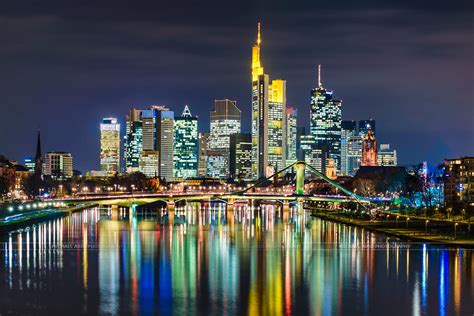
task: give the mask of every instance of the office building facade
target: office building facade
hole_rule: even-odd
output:
[[[51,176],[53,179],[60,180],[64,180],[73,176],[73,158],[71,153],[65,152],[47,152],[45,159],[45,175]]]
[[[322,86],[321,79],[321,64],[318,67],[318,87],[311,91],[311,100],[310,105],[311,109],[310,124],[310,130],[311,134],[314,138],[315,143],[321,147],[326,147],[328,151],[328,156],[333,159],[337,170],[338,175],[341,171],[341,132],[342,110],[342,101],[340,100],[333,99],[333,92],[326,89]]]
[[[113,175],[120,172],[120,124],[118,123],[116,118],[104,118],[100,125],[100,161],[101,171],[108,175]]]
[[[193,117],[187,105],[186,105],[180,117],[176,117],[174,121],[174,178],[182,179],[193,178],[197,177],[198,167],[198,121],[197,117]]]

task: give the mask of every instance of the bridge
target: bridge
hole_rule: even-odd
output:
[[[88,197],[66,200],[70,202],[78,203],[83,202],[93,202],[105,205],[120,204],[129,206],[133,204],[140,205],[148,205],[160,202],[164,202],[170,208],[174,208],[175,204],[179,202],[208,201],[220,201],[230,205],[240,201],[249,201],[260,200],[280,203],[286,206],[290,203],[297,203],[301,204],[305,201],[335,203],[346,203],[353,202],[365,209],[373,202],[379,202],[374,199],[361,196],[354,193],[329,178],[310,165],[303,161],[296,161],[286,167],[242,190],[226,193],[183,193],[179,194],[165,193],[102,196]],[[295,168],[296,172],[294,192],[285,193],[273,193],[257,192],[260,187],[278,176],[291,169]],[[342,194],[330,195],[312,195],[305,193],[305,171],[308,170],[319,179],[321,179]],[[391,201],[385,198],[384,202]]]

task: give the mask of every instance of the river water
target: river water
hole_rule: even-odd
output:
[[[286,314],[309,315],[472,315],[474,311],[474,267],[472,250],[459,248],[449,249],[422,243],[407,243],[359,228],[312,218],[307,212],[301,214],[294,209],[284,213],[270,205],[254,211],[237,206],[233,212],[227,212],[222,204],[202,209],[199,204],[192,204],[175,212],[174,217],[149,214],[131,214],[124,208],[93,208],[62,218],[52,220],[1,236],[0,293],[0,314],[62,314],[131,314],[274,315]]]

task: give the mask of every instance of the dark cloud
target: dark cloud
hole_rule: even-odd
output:
[[[309,109],[309,91],[316,84],[316,64],[323,63],[323,83],[344,100],[343,116],[348,119],[374,118],[378,120],[379,141],[390,143],[398,149],[402,164],[426,160],[435,162],[447,157],[473,154],[473,68],[473,10],[471,1],[459,1],[455,4],[445,1],[329,1],[316,3],[307,1],[262,1],[216,2],[149,1],[137,3],[121,1],[80,2],[50,1],[22,1],[21,9],[14,1],[3,4],[0,12],[0,63],[1,125],[0,152],[18,160],[34,152],[34,133],[39,123],[43,131],[45,150],[68,150],[73,152],[78,169],[98,168],[98,123],[103,116],[117,116],[123,121],[126,112],[132,106],[144,107],[150,104],[169,104],[179,113],[185,103],[200,117],[200,130],[208,130],[208,116],[214,99],[226,97],[236,99],[244,114],[244,128],[248,130],[250,125],[250,85],[249,78],[250,48],[255,38],[255,23],[260,18],[263,22],[263,60],[266,71],[274,78],[288,79],[288,103],[296,105],[302,117]],[[300,124],[309,124],[304,117]]]

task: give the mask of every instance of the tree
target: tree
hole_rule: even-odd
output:
[[[375,192],[375,186],[372,180],[364,178],[357,178],[353,184],[353,185],[357,193],[363,196],[369,196],[374,194]]]

